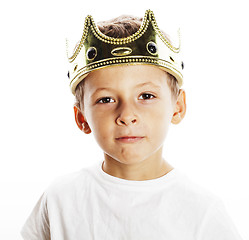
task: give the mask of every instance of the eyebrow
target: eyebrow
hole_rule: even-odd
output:
[[[147,86],[151,86],[155,88],[160,89],[161,87],[156,84],[152,82],[147,82],[143,83],[136,85],[135,89],[136,88]]]
[[[100,91],[107,90],[111,91],[109,90],[113,91],[115,89],[111,88],[100,88],[96,89],[93,93],[92,96],[99,92]]]

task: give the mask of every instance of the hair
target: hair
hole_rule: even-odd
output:
[[[102,21],[97,24],[100,31],[104,34],[110,37],[119,38],[124,38],[129,36],[133,34],[138,31],[142,23],[143,18],[140,18],[128,15],[123,15],[116,18],[106,21]],[[165,72],[168,75],[167,80],[168,86],[170,87],[173,99],[175,99],[176,100],[179,93],[179,86],[177,81],[175,77],[169,73]],[[84,86],[84,82],[86,81],[81,81],[76,88],[75,93],[75,104],[80,110],[82,106],[83,108]],[[163,32],[163,33],[169,42],[171,42],[168,35]]]

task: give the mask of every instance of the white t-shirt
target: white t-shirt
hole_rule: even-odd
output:
[[[100,163],[91,167],[66,176],[59,179],[50,186],[41,197],[24,226],[21,233],[25,240],[103,240],[225,240],[241,240],[221,201],[213,195],[192,182],[178,170],[174,169],[167,174],[157,179],[142,181],[133,181],[117,178],[107,174],[102,169],[102,161]]]

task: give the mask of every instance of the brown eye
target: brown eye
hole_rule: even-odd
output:
[[[98,103],[102,103],[102,104],[106,103],[110,103],[115,101],[110,97],[103,97],[105,98],[102,98],[96,102]]]
[[[143,93],[145,94],[141,94],[139,98],[139,99],[146,100],[155,98],[155,96],[151,94],[147,93]]]

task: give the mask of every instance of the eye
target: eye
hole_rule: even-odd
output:
[[[102,104],[114,102],[114,100],[110,97],[105,97],[100,99],[96,102],[99,103],[101,103]]]
[[[155,98],[155,96],[149,93],[144,93],[140,95],[138,99],[141,100],[146,100]]]

